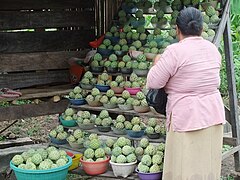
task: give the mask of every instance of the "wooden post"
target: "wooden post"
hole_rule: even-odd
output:
[[[238,107],[237,96],[236,85],[234,69],[233,53],[232,44],[231,34],[230,23],[230,18],[228,17],[227,23],[225,28],[223,36],[224,36],[224,45],[226,64],[227,77],[228,83],[229,99],[230,109],[230,113],[232,129],[232,135],[235,139],[236,137],[236,145],[240,145],[240,129],[238,113]],[[239,151],[234,154],[235,168],[236,171],[240,171],[240,155]]]

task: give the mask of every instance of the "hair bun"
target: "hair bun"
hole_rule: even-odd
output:
[[[199,30],[200,28],[198,22],[195,20],[191,20],[193,21],[190,21],[187,25],[189,29],[195,30]]]

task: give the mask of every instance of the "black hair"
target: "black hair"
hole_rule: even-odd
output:
[[[200,11],[197,9],[192,7],[188,7],[180,11],[180,12],[176,20],[176,23],[181,32],[184,36],[200,36],[202,31],[203,25],[203,19],[201,11]]]

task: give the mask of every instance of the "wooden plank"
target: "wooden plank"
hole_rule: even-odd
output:
[[[22,94],[23,95],[17,98],[0,98],[0,102],[3,101],[10,101],[8,102],[15,100],[19,100],[36,99],[48,97],[59,96],[67,95],[74,87],[73,85],[69,84],[62,86],[47,87],[39,89],[37,88],[29,90],[30,89],[23,89],[20,91]]]
[[[240,151],[240,145],[239,145],[235,147],[234,147],[230,150],[222,154],[222,160],[226,159],[228,157],[233,154],[234,154],[239,151]],[[236,166],[235,167],[236,169]]]
[[[26,138],[19,138],[5,141],[0,143],[0,149],[2,149],[12,147],[26,145],[33,144],[33,141],[28,137],[24,137]]]
[[[42,9],[58,9],[77,8],[90,8],[94,7],[94,0],[43,0],[39,1],[33,0],[23,0],[25,1],[19,0],[11,0],[11,2],[8,1],[10,0],[1,0],[1,3],[0,10],[25,10],[29,9],[30,10],[35,9],[33,10]]]
[[[221,43],[223,33],[228,19],[229,18],[230,8],[230,0],[227,0],[226,5],[225,5],[221,20],[215,36],[213,40],[213,42],[218,48],[220,45],[220,41]]]
[[[39,85],[45,85],[55,83],[70,83],[69,72],[68,70],[57,70],[59,71],[40,72],[25,72],[21,73],[1,74],[0,77],[0,88],[10,88],[12,89],[29,87]]]
[[[22,52],[20,53],[28,52],[32,52],[55,51],[62,51],[68,49],[76,49],[85,48],[89,47],[88,42],[94,39],[94,30],[68,30],[64,31],[60,31],[40,32],[14,32],[10,33],[2,32],[0,34],[0,53],[15,53]]]
[[[135,112],[134,110],[124,111],[118,108],[114,108],[116,109],[108,109],[107,108],[108,112],[118,114],[122,114],[135,116],[152,117],[160,118],[162,119],[166,119],[166,117],[162,115],[153,113],[153,112],[141,113]],[[71,105],[72,108],[74,108],[82,110],[97,111],[101,111],[107,109],[103,107],[104,106],[98,107],[92,107],[88,105],[80,105],[82,106]]]
[[[24,71],[45,70],[66,69],[70,68],[69,67],[68,60],[73,57],[80,58],[84,58],[88,50],[83,50],[79,51],[70,51],[50,52],[29,53],[5,54],[0,54],[0,59],[1,65],[0,72],[20,72]]]
[[[226,62],[226,67],[228,84],[229,100],[230,112],[230,116],[232,128],[232,135],[237,141],[237,145],[240,145],[240,127],[239,123],[238,106],[238,101],[236,88],[236,84],[234,68],[233,53],[232,41],[231,37],[230,18],[229,16],[227,22],[224,32],[224,46]],[[234,153],[235,169],[236,171],[240,171],[240,154],[237,150],[235,154]]]
[[[25,118],[34,117],[45,115],[56,114],[61,113],[67,108],[69,101],[66,99],[64,99],[60,101],[56,103],[55,103],[51,101],[47,102],[43,102],[37,105],[38,104],[27,104],[18,106],[14,106],[2,108],[0,108],[0,112],[1,116],[0,117],[0,121],[7,121],[12,120]]]
[[[224,137],[223,140],[223,144],[229,145],[232,146],[236,146],[236,138],[228,137]]]
[[[34,11],[20,12],[2,11],[4,12],[0,12],[0,30],[20,29],[37,28],[48,28],[69,27],[83,27],[86,29],[92,29],[90,28],[94,26],[94,12],[92,11],[60,11]]]

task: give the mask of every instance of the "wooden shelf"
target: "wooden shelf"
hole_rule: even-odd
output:
[[[72,108],[83,110],[94,111],[99,111],[106,110],[110,113],[119,114],[130,115],[134,116],[149,117],[153,117],[158,118],[165,119],[165,116],[158,114],[156,114],[150,111],[151,112],[144,113],[140,113],[136,112],[133,110],[125,111],[118,108],[112,109],[107,109],[104,107],[103,106],[99,107],[92,107],[88,105],[79,105],[81,106],[74,105],[70,105],[71,109]]]
[[[150,141],[148,142],[156,143],[165,142],[165,138],[163,137],[158,138],[160,139],[151,139],[149,138],[145,135],[140,138],[134,138],[130,137],[127,135],[119,135],[112,132],[114,131],[105,132],[101,132],[97,130],[99,129],[95,128],[94,129],[88,130],[83,130],[82,128],[82,130],[90,133],[94,133],[100,135],[108,136],[113,137],[121,137],[119,136],[125,137],[131,140],[138,141],[139,141],[143,138],[146,138]],[[64,126],[64,128],[73,129],[73,130],[77,129],[81,129],[77,126],[73,127],[68,127]],[[69,145],[68,146],[71,148]]]

